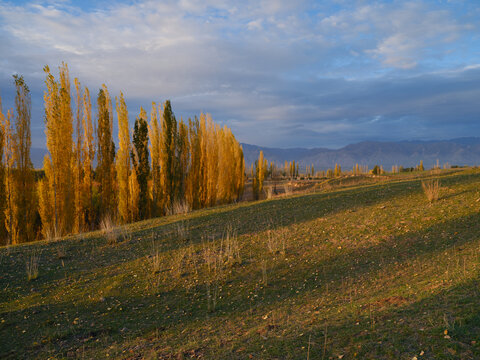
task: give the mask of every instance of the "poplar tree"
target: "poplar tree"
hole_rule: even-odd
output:
[[[175,195],[177,199],[185,199],[187,175],[189,170],[190,156],[190,147],[188,135],[188,128],[182,119],[179,124],[177,137],[176,148],[176,171],[175,169],[176,177],[176,184]]]
[[[36,195],[33,165],[30,158],[31,140],[31,105],[30,92],[22,76],[14,75],[16,91],[15,105],[16,107],[15,132],[14,140],[15,144],[14,148],[16,153],[15,158],[15,166],[14,177],[16,200],[16,205],[15,222],[18,228],[17,235],[17,242],[26,242],[35,240]]]
[[[132,214],[130,212],[130,182],[131,168],[130,157],[131,149],[129,129],[128,118],[128,112],[122,91],[120,93],[120,97],[116,99],[116,109],[118,121],[118,126],[119,148],[116,157],[116,169],[118,189],[118,213],[121,223],[127,223],[133,220]]]
[[[216,204],[217,196],[218,172],[218,132],[217,128],[209,114],[206,115],[207,125],[207,131],[206,135],[207,151],[206,184],[206,191],[207,195],[206,200],[206,206],[212,206]]]
[[[150,118],[150,123],[148,127],[148,134],[150,141],[150,146],[149,146],[151,161],[152,186],[151,187],[151,210],[152,216],[158,216],[163,214],[162,192],[161,163],[161,146],[160,129],[158,119],[159,112],[155,103],[153,101]]]
[[[12,113],[8,109],[6,117],[3,117],[2,127],[2,131],[4,139],[4,164],[5,168],[4,179],[4,187],[6,196],[4,216],[5,220],[5,227],[8,235],[6,244],[14,244],[18,243],[18,226],[17,219],[15,215],[17,210],[17,195],[15,185],[15,180],[14,169],[16,162],[16,158],[17,152],[15,148],[15,141],[11,122],[13,117]]]
[[[161,149],[161,174],[163,195],[165,206],[172,209],[175,200],[175,172],[176,166],[175,162],[176,154],[176,147],[177,123],[174,115],[172,111],[170,101],[168,100],[164,103],[162,115]]]
[[[195,116],[194,120],[189,119],[188,129],[190,149],[190,167],[187,175],[186,184],[186,200],[192,209],[198,209],[201,205],[201,191],[202,187],[201,182],[201,149],[200,126],[199,119]]]
[[[245,176],[245,163],[244,158],[243,149],[237,141],[237,147],[236,145],[234,154],[235,162],[235,190],[236,200],[240,200],[242,197],[244,192]]]
[[[84,134],[82,131],[82,106],[83,108],[82,94],[78,78],[74,78],[75,92],[75,102],[76,106],[75,127],[75,131],[76,139],[74,147],[74,177],[75,209],[74,232],[80,232],[84,230],[85,226],[84,202],[83,187],[83,164],[84,160],[83,143],[83,138]]]
[[[112,135],[113,126],[112,103],[106,86],[102,85],[97,98],[98,114],[97,139],[98,143],[97,160],[97,168],[96,172],[99,184],[100,210],[100,215],[103,217],[107,216],[114,217],[114,209],[116,209],[115,196],[116,191],[115,186],[115,146]]]
[[[135,122],[133,136],[133,145],[134,147],[131,153],[132,162],[136,173],[139,191],[138,206],[140,219],[144,219],[148,217],[148,182],[149,170],[148,137],[148,125],[146,119],[147,116],[145,110],[141,107],[140,113]]]
[[[85,223],[89,224],[91,231],[94,228],[96,215],[95,210],[93,194],[93,182],[94,178],[93,169],[93,163],[95,156],[94,129],[92,122],[91,102],[89,90],[85,86],[83,97],[83,110],[82,125],[83,133],[82,140],[83,138],[82,148],[83,168],[82,173],[83,177],[82,182],[83,207],[84,209]]]
[[[42,233],[47,237],[52,234],[59,235],[71,232],[74,221],[74,190],[71,183],[73,177],[73,142],[72,138],[73,130],[73,119],[71,107],[70,84],[68,66],[63,62],[59,72],[60,82],[56,81],[48,66],[43,69],[47,75],[46,83],[47,89],[44,95],[45,107],[45,115],[48,155],[45,156],[44,163],[45,178],[39,184],[39,197],[40,203],[39,210],[42,220]]]
[[[260,197],[262,193],[263,189],[263,184],[267,167],[267,161],[268,160],[264,159],[263,151],[260,151],[258,160],[256,160],[255,165],[255,175],[253,185],[253,190],[255,199],[258,200]]]
[[[1,97],[0,98],[0,244],[6,244],[6,239],[5,216],[5,203],[6,199],[5,184],[5,168],[3,159],[5,143],[5,139],[3,127],[4,121],[4,116],[2,108]]]

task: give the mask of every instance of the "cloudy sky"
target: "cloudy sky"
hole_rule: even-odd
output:
[[[223,0],[135,1],[88,0],[16,1],[0,0],[0,92],[5,108],[13,106],[13,74],[23,74],[32,92],[33,113],[32,128],[34,146],[44,146],[43,118],[44,64],[55,70],[62,61],[68,62],[71,77],[76,77],[95,94],[104,82],[113,96],[124,91],[132,120],[142,106],[149,110],[153,101],[171,100],[177,117],[189,118],[203,111],[211,113],[216,121],[231,127],[240,141],[257,145],[281,147],[338,147],[365,140],[428,140],[480,135],[480,2],[464,0],[383,1],[339,0],[322,1],[262,0],[227,1]]]

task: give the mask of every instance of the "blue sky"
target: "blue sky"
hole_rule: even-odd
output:
[[[428,140],[480,135],[480,2],[463,0],[386,1],[335,0],[327,1],[221,1],[217,0],[137,1],[0,1],[0,92],[4,109],[13,106],[13,73],[23,74],[32,91],[33,115],[32,124],[33,146],[44,147],[43,117],[44,65],[48,64],[53,69],[64,61],[68,63],[72,77],[77,77],[95,95],[103,82],[107,85],[112,95],[124,91],[132,120],[142,106],[149,111],[152,101],[171,99],[176,116],[191,117],[203,111],[211,113],[216,121],[231,127],[240,141],[264,146],[287,147],[338,147],[365,140]]]

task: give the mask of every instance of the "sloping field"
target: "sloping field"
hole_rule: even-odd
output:
[[[316,193],[220,207],[141,222],[104,234],[97,232],[60,240],[0,249],[0,359],[40,358],[264,359],[480,359],[480,173],[477,169],[437,174],[442,187],[439,201],[429,204],[422,190],[420,178],[398,176],[377,184],[349,186]]]

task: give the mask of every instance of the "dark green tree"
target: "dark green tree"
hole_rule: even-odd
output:
[[[132,163],[135,169],[140,190],[138,203],[139,215],[140,219],[144,219],[149,216],[148,191],[148,178],[150,169],[149,164],[148,133],[147,115],[144,109],[141,108],[140,113],[135,122],[133,136],[133,143],[134,147],[131,152]]]
[[[176,199],[175,192],[176,192],[175,183],[177,168],[176,160],[177,156],[176,147],[177,149],[177,122],[172,110],[171,105],[168,99],[163,106],[162,122],[161,157],[161,174],[163,181],[164,198],[166,207],[172,209]]]
[[[116,183],[115,166],[114,162],[115,158],[115,145],[113,141],[112,132],[113,120],[111,99],[105,86],[100,90],[97,98],[98,112],[98,122],[97,133],[98,149],[96,175],[100,185],[99,190],[99,194],[101,205],[100,211],[102,216],[113,216],[112,212],[116,209],[115,198],[116,191],[115,187]]]

